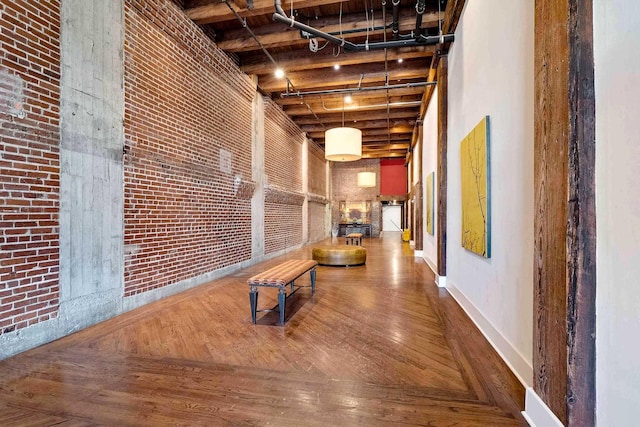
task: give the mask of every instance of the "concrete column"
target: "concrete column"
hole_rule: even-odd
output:
[[[302,134],[303,141],[302,142],[302,157],[301,162],[302,184],[302,192],[305,196],[305,198],[302,207],[302,243],[305,244],[309,241],[309,217],[308,212],[309,194],[308,187],[309,175],[308,158],[309,154],[308,147],[308,141],[305,135]]]
[[[63,0],[61,4],[61,114],[60,169],[60,274],[61,328],[81,328],[118,314],[124,289],[123,254],[124,243],[123,202],[124,174],[123,164],[124,132],[123,125],[124,111],[123,64],[124,28],[123,0]]]
[[[332,212],[333,212],[333,192],[332,169],[330,161],[326,161],[325,166],[326,188],[326,192],[325,197],[331,202],[326,205],[325,215],[327,227],[326,234],[330,235],[333,225],[334,220]]]
[[[251,201],[252,217],[252,258],[258,260],[262,258],[265,250],[264,245],[265,239],[264,222],[265,208],[264,204],[265,196],[265,133],[264,129],[265,119],[264,103],[261,95],[257,91],[253,99],[252,111],[252,179],[255,184],[255,190]]]

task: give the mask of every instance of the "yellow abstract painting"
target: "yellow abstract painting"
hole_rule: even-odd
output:
[[[427,231],[430,235],[434,235],[434,172],[432,172],[427,176],[426,183],[426,227]]]
[[[461,158],[462,220],[462,232],[461,241],[463,247],[486,258],[490,258],[490,180],[489,141],[489,116],[486,116],[461,142],[460,148]]]

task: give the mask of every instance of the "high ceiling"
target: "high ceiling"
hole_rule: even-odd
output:
[[[256,76],[259,89],[278,103],[300,128],[320,146],[324,146],[324,131],[341,125],[360,128],[363,133],[363,158],[405,157],[417,136],[417,121],[435,79],[435,53],[446,49],[450,41],[439,37],[440,31],[445,35],[454,30],[463,0],[399,0],[395,14],[392,0],[358,0],[340,2],[333,0],[298,0],[293,2],[282,0],[281,21],[294,17],[295,22],[310,26],[313,30],[345,40],[344,47],[320,37],[306,38],[298,28],[274,20],[274,0],[239,0],[224,2],[217,0],[184,0],[184,12],[198,25],[248,74]],[[274,77],[276,65],[284,70],[285,78]],[[397,15],[397,36],[394,37],[393,14]],[[422,15],[416,12],[423,8]]]

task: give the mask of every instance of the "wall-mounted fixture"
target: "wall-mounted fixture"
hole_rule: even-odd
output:
[[[359,172],[357,175],[357,186],[359,187],[368,188],[375,187],[376,185],[376,176],[375,172]]]
[[[339,127],[330,129],[325,132],[325,159],[332,161],[337,161],[342,162],[359,160],[362,156],[362,133],[359,129],[347,127]]]

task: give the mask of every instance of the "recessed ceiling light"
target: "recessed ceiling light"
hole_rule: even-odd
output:
[[[345,103],[351,103],[352,101],[352,97],[350,95],[346,95],[344,99]]]
[[[339,70],[340,68],[340,64],[336,64],[338,63],[334,64],[333,68],[335,69],[333,70]]]
[[[400,63],[404,62],[403,61],[403,58],[398,58],[397,62]]]
[[[279,79],[284,77],[284,72],[281,68],[277,68],[274,73],[276,78],[280,78]]]

